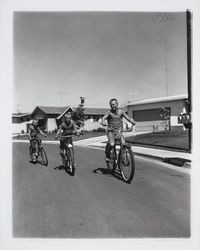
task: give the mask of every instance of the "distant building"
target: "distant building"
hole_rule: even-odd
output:
[[[181,95],[179,96],[175,96],[158,98],[134,102],[128,105],[128,115],[134,118],[136,122],[136,131],[147,131],[152,132],[169,130],[174,129],[183,129],[183,125],[178,123],[178,116],[184,109],[186,105],[187,97],[186,95]],[[163,117],[161,109],[163,108],[168,111],[168,116]]]
[[[12,119],[13,125],[13,127],[15,123],[19,125],[13,129],[13,133],[21,133],[21,131],[28,132],[28,130],[32,120],[36,119],[39,120],[39,126],[49,132],[55,131],[58,127],[61,122],[62,122],[62,118],[65,114],[69,112],[72,112],[76,109],[69,106],[62,107],[42,106],[36,106],[32,112],[31,114],[13,114]],[[83,128],[84,131],[93,131],[103,127],[101,124],[102,117],[110,110],[106,108],[84,108],[85,120],[85,124]],[[125,108],[121,108],[125,111],[127,111],[127,109]]]
[[[109,109],[103,108],[86,108],[84,109],[85,117],[85,126],[84,124],[83,130],[87,131],[91,131],[96,130],[103,127],[100,122],[101,122],[102,117],[107,113]]]
[[[30,114],[28,113],[13,113],[12,116],[12,132],[15,133],[22,133],[22,132],[26,133],[27,131],[27,124],[29,123],[30,119]]]
[[[31,119],[39,119],[40,126],[44,128],[49,132],[51,132],[57,129],[62,120],[62,118],[65,114],[69,112],[72,112],[76,109],[69,106],[63,107],[59,107],[41,106],[37,106],[33,111],[31,114]],[[83,128],[84,131],[92,131],[97,129],[101,127],[100,121],[103,116],[108,110],[109,109],[95,108],[86,108],[84,109],[85,117],[85,125]]]

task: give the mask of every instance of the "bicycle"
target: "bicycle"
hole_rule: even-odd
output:
[[[43,147],[41,139],[37,138],[34,138],[32,139],[35,146],[35,151],[32,147],[32,145],[29,146],[29,150],[30,158],[32,162],[36,163],[36,162],[40,156],[42,160],[42,164],[46,166],[48,165],[48,160],[46,152],[44,148]]]
[[[65,169],[65,170],[69,170],[70,173],[73,177],[75,173],[74,152],[73,151],[73,146],[69,141],[69,137],[70,138],[72,138],[73,135],[68,135],[66,136],[60,136],[56,137],[59,138],[68,139],[68,140],[65,141],[63,153],[61,156],[62,160],[63,166]]]
[[[116,171],[117,169],[124,182],[129,183],[133,180],[135,173],[135,160],[133,152],[131,149],[131,146],[126,143],[123,146],[122,142],[120,134],[119,134],[117,138],[115,138],[115,143],[110,153],[110,161],[106,161],[107,167],[110,173],[114,174]],[[123,131],[121,132],[128,132],[132,131],[133,127],[133,124],[132,126],[129,130]],[[117,146],[119,146],[119,150],[118,151]]]

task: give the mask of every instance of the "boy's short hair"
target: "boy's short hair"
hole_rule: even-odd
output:
[[[72,118],[72,116],[71,112],[67,112],[69,113],[66,113],[64,117],[67,118]]]
[[[35,120],[32,120],[32,124],[34,125],[38,125],[39,121],[37,119],[33,119]]]
[[[111,103],[113,101],[119,102],[118,101],[116,98],[111,98],[113,99],[110,99],[109,103]]]

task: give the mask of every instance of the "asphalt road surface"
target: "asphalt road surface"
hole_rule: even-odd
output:
[[[127,184],[118,178],[111,175],[106,171],[106,167],[104,161],[104,154],[103,150],[80,147],[75,147],[75,156],[77,165],[75,176],[71,176],[62,168],[61,161],[58,151],[58,145],[44,145],[48,155],[49,163],[47,167],[40,164],[33,165],[29,161],[28,144],[13,142],[13,237],[61,238],[122,238],[161,237],[190,237],[190,174],[166,167],[166,164],[154,160],[136,157],[136,170],[135,177],[131,184]]]

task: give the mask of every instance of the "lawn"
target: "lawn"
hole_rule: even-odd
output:
[[[184,151],[189,149],[189,140],[188,131],[186,130],[184,131],[172,131],[160,132],[137,135],[136,137],[131,137],[127,138],[127,141],[135,144],[146,145],[160,147],[164,147],[173,149],[177,149],[184,150]]]

